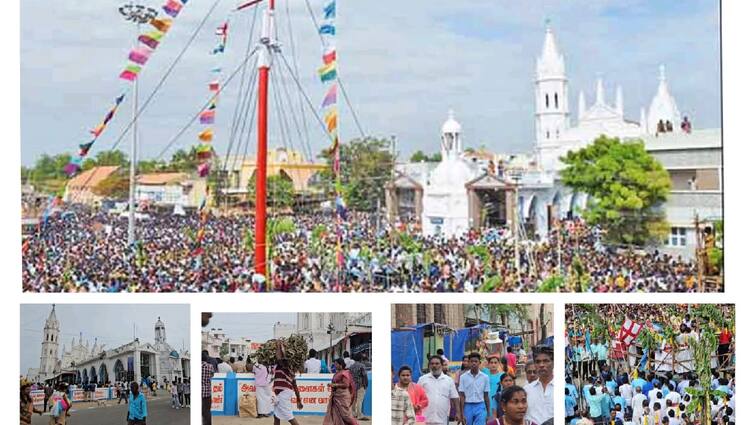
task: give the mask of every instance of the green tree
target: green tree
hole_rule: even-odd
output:
[[[129,164],[129,160],[125,153],[119,150],[107,150],[98,152],[94,159],[95,159],[97,166],[112,166],[127,167]]]
[[[668,173],[659,162],[646,151],[642,141],[630,141],[622,143],[619,139],[601,136],[590,145],[577,151],[570,151],[561,159],[567,167],[561,172],[562,181],[574,190],[590,195],[592,199],[584,213],[588,223],[601,226],[606,232],[606,238],[609,242],[639,245],[657,243],[664,239],[669,229],[660,205],[666,200],[671,187],[671,181]]]
[[[137,172],[140,174],[150,173],[161,172],[167,169],[167,165],[164,161],[160,160],[150,159],[152,160],[143,160],[138,162],[137,168]]]
[[[436,152],[430,157],[429,161],[432,162],[440,162],[442,159],[442,155],[440,152]]]
[[[129,179],[127,174],[120,172],[115,172],[100,182],[93,188],[93,192],[97,195],[114,199],[124,199],[128,197],[129,191]]]
[[[274,175],[267,178],[267,205],[276,208],[287,208],[293,206],[295,196],[293,182],[289,179],[279,175]],[[256,174],[249,179],[248,188],[250,195],[252,204],[256,203]]]
[[[501,324],[507,326],[512,320],[521,324],[525,323],[529,316],[528,305],[524,304],[483,304],[483,309],[489,316],[492,322],[495,318],[499,319]]]
[[[384,185],[390,180],[395,158],[390,149],[390,140],[372,137],[356,139],[341,145],[340,157],[341,173],[341,183],[345,200],[349,208],[363,211],[374,210],[377,200],[384,197]],[[326,149],[320,156],[327,159],[329,166],[327,170],[323,172],[323,188],[329,193],[333,193],[335,189],[335,177],[332,170],[333,155]]]

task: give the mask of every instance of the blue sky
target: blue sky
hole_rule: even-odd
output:
[[[189,306],[180,304],[56,304],[56,315],[61,327],[60,342],[70,350],[72,337],[78,342],[80,332],[84,341],[89,341],[91,347],[96,337],[99,344],[105,344],[108,350],[132,341],[136,325],[136,336],[145,342],[154,342],[154,325],[159,316],[164,323],[168,342],[174,349],[190,348]],[[38,367],[44,325],[53,307],[48,304],[22,304],[20,322],[21,374],[25,375],[28,369]]]
[[[640,107],[649,105],[657,85],[658,66],[665,63],[671,89],[683,114],[691,116],[696,128],[720,126],[720,66],[718,1],[692,0],[680,4],[669,0],[629,0],[622,2],[606,0],[536,0],[525,2],[482,0],[464,2],[445,0],[384,0],[379,2],[341,1],[337,12],[339,71],[361,123],[368,134],[399,137],[399,151],[405,156],[417,149],[438,151],[439,129],[451,108],[464,127],[464,146],[485,145],[499,152],[521,152],[531,149],[534,131],[532,82],[536,57],[542,46],[545,19],[550,19],[566,63],[569,80],[571,111],[576,111],[577,95],[582,88],[591,104],[597,75],[604,77],[608,101],[612,101],[617,83],[623,85],[626,116],[638,120]],[[88,138],[87,131],[100,121],[124,86],[118,79],[136,31],[119,16],[116,7],[123,2],[110,0],[25,0],[21,5],[22,164],[30,164],[41,153],[71,152]],[[140,125],[143,157],[155,157],[200,108],[207,95],[206,84],[215,61],[208,53],[214,44],[213,27],[229,16],[232,34],[223,64],[228,73],[241,62],[253,12],[229,13],[237,0],[221,0],[213,15],[145,113]],[[303,90],[317,107],[326,89],[315,77],[321,46],[304,1],[290,2],[288,13],[279,2],[279,30],[288,58],[294,47]],[[145,99],[214,2],[191,0],[142,74],[140,91]],[[216,149],[225,155],[238,86],[235,80],[221,98],[216,129]],[[129,97],[92,152],[111,147],[131,116]],[[327,143],[310,112],[305,110],[306,142],[290,142],[293,148],[318,151]],[[360,135],[341,98],[340,137],[345,140]],[[200,125],[195,123],[166,154],[194,143]],[[280,146],[286,143],[273,111],[270,146]],[[325,0],[308,0],[318,14]],[[288,79],[280,85],[295,94],[295,86]],[[292,23],[293,44],[288,34],[288,16]],[[146,4],[159,7],[160,1],[150,0]]]
[[[249,338],[256,342],[265,342],[274,337],[273,330],[274,324],[278,322],[285,324],[289,324],[296,325],[296,313],[214,313],[208,326],[202,329],[206,331],[213,329],[222,329],[228,337],[235,338]]]

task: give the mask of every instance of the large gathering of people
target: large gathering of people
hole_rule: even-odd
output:
[[[276,344],[276,360],[274,365],[266,365],[256,362],[251,356],[234,358],[235,357],[217,358],[211,357],[206,349],[202,351],[202,377],[201,381],[202,399],[202,425],[212,425],[211,407],[211,380],[215,373],[254,373],[255,383],[254,406],[249,413],[252,417],[261,418],[272,417],[275,424],[284,423],[299,424],[293,412],[303,410],[303,405],[296,379],[299,373],[329,373],[333,375],[330,385],[331,393],[323,422],[324,425],[357,425],[360,421],[371,420],[361,411],[369,379],[367,373],[370,363],[367,354],[357,354],[350,356],[348,352],[343,352],[342,357],[333,359],[330,365],[323,359],[318,358],[316,350],[310,349],[303,370],[296,370],[292,365],[292,360],[286,357],[284,343],[279,340]]]
[[[709,425],[702,421],[704,400],[697,396],[707,385],[710,390],[708,411],[711,425],[730,425],[735,423],[735,375],[734,334],[727,322],[707,323],[710,319],[695,314],[696,306],[649,304],[634,305],[605,304],[588,307],[580,306],[566,306],[568,343],[566,350],[566,384],[565,397],[566,423],[574,425],[594,424],[599,425]],[[651,346],[637,338],[627,346],[616,343],[625,322],[652,328],[657,336]],[[609,324],[610,336],[590,337],[601,333],[598,329],[601,325],[586,323],[584,317],[588,314],[597,315]],[[704,332],[714,333],[717,344],[706,348],[697,344]],[[732,319],[734,305],[715,305],[724,319]],[[703,370],[694,358],[708,359]],[[705,350],[702,354],[695,350]]]
[[[254,253],[249,240],[254,218],[248,215],[213,216],[203,225],[195,214],[182,215],[154,212],[138,223],[136,247],[126,244],[127,223],[125,218],[81,206],[67,206],[64,210],[51,215],[23,243],[23,290],[34,292],[232,292],[237,291],[322,292],[470,292],[485,291],[534,292],[553,275],[566,276],[559,291],[620,292],[690,292],[698,289],[696,268],[692,262],[655,251],[614,250],[601,243],[600,232],[578,219],[564,221],[547,238],[520,242],[518,270],[513,237],[506,227],[496,227],[470,231],[460,238],[424,237],[414,227],[397,225],[392,232],[377,224],[377,216],[353,212],[338,231],[332,215],[319,213],[293,216],[295,231],[272,237],[269,250],[268,280],[254,273]],[[195,238],[201,227],[204,236],[199,251]],[[582,274],[581,279],[569,279],[578,268]],[[336,251],[338,233],[341,237],[341,252]]]
[[[391,392],[392,402],[392,425],[411,425],[419,422],[430,425],[446,425],[453,422],[471,425],[548,425],[554,422],[553,347],[539,346],[532,351],[532,361],[520,366],[507,355],[489,354],[485,359],[479,352],[471,352],[463,357],[461,367],[457,370],[450,370],[449,361],[440,350],[428,359],[428,367],[416,382],[412,381],[412,368],[405,365],[391,371],[394,384]]]

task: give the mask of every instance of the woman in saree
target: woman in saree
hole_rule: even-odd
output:
[[[334,361],[336,372],[332,380],[331,387],[331,395],[323,425],[358,425],[357,421],[352,415],[352,406],[356,400],[356,388],[350,372],[346,368],[345,362],[341,357]]]

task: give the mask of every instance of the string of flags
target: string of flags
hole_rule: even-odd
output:
[[[130,82],[134,82],[159,45],[161,41],[173,24],[173,18],[176,18],[188,0],[168,0],[161,9],[170,17],[154,18],[149,22],[154,29],[138,36],[138,44],[128,54],[128,62],[118,78]],[[69,178],[81,170],[84,159],[88,156],[89,151],[113,118],[126,95],[125,91],[115,99],[115,103],[107,113],[104,119],[90,131],[92,138],[89,142],[80,144],[78,155],[72,157],[68,164],[64,167],[64,171]]]
[[[206,109],[199,113],[199,123],[204,127],[198,135],[199,144],[195,150],[198,162],[197,173],[200,178],[206,178],[210,175],[213,153],[212,142],[214,138],[214,131],[213,126],[215,122],[217,103],[221,87],[220,76],[222,70],[221,66],[217,65],[210,69],[212,79],[208,85],[209,90],[212,94],[211,99]],[[209,184],[205,184],[205,194],[199,209],[200,225],[195,238],[195,245],[191,255],[197,257],[203,254],[202,242],[205,234],[205,226],[209,216],[208,200],[209,196]],[[229,23],[225,21],[215,29],[215,34],[218,38],[218,45],[209,53],[214,56],[224,53],[228,38]],[[201,260],[197,262],[197,267],[201,265]],[[215,60],[219,62],[220,58]]]
[[[326,92],[321,105],[324,121],[331,141],[330,152],[333,157],[333,170],[335,177],[335,204],[337,225],[336,230],[337,241],[335,254],[337,269],[342,269],[346,263],[342,247],[342,231],[340,222],[348,219],[347,207],[343,197],[340,176],[340,149],[338,135],[338,116],[337,99],[338,95],[336,50],[334,41],[336,33],[335,21],[336,17],[336,0],[331,0],[323,7],[323,19],[318,31],[323,38],[325,48],[322,57],[323,63],[316,71],[322,83],[327,86]]]

